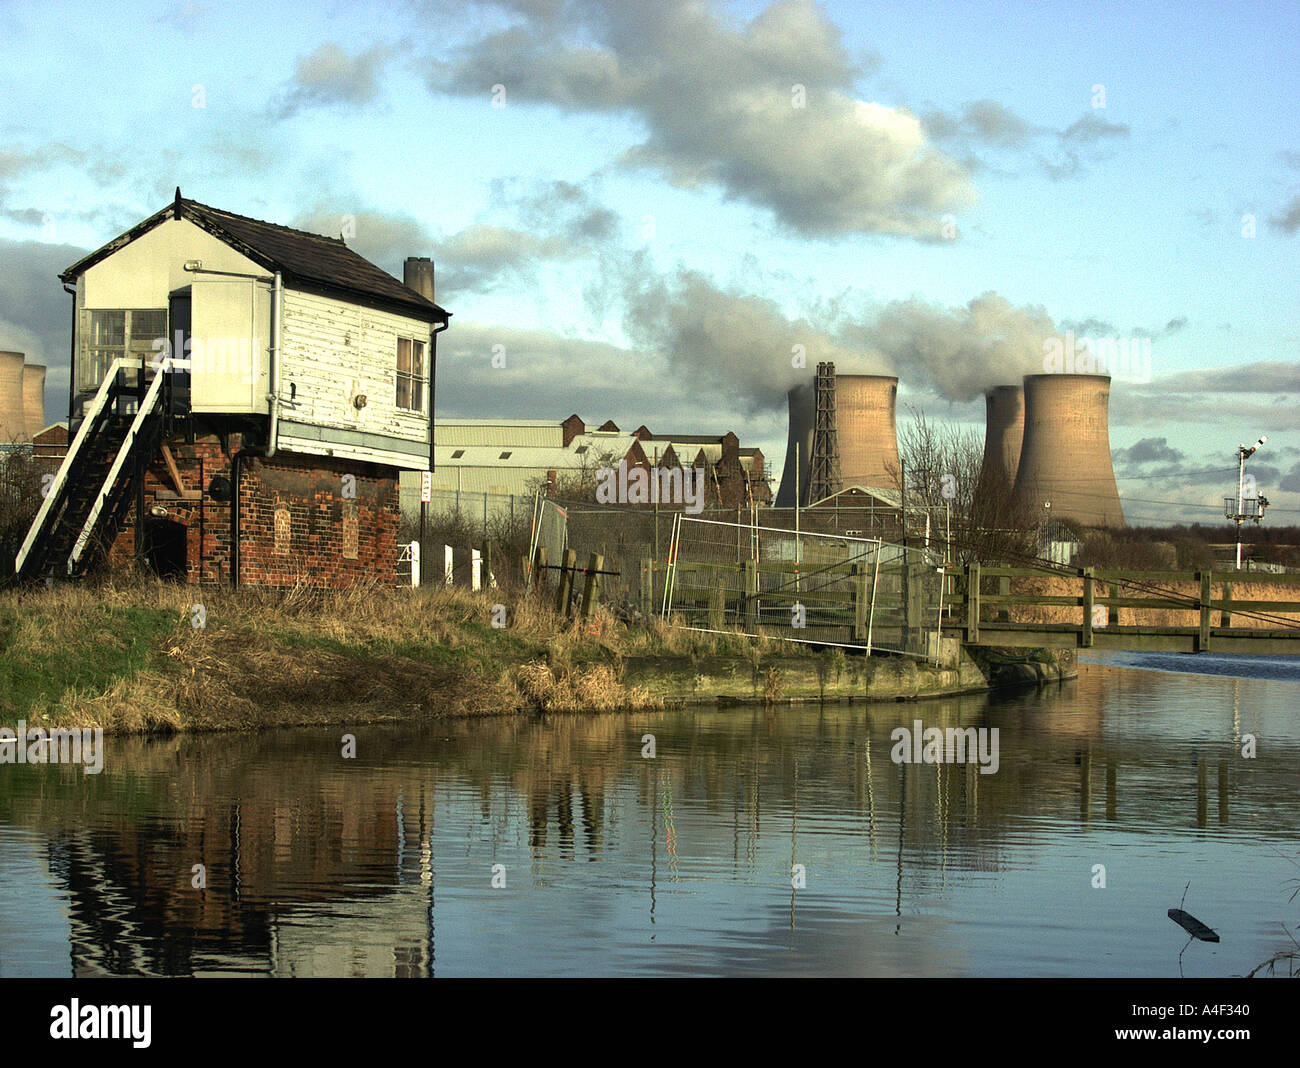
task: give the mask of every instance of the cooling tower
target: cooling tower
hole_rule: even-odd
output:
[[[781,508],[794,508],[797,499],[800,505],[807,504],[806,492],[810,477],[810,469],[815,416],[815,397],[813,384],[807,383],[792,388],[788,394],[789,416],[789,432],[783,472],[775,506]],[[796,495],[796,456],[798,460],[798,473],[799,491]]]
[[[1078,374],[1037,374],[1024,377],[1024,435],[1014,493],[1015,507],[1028,522],[1037,523],[1045,517],[1074,520],[1089,526],[1124,526],[1124,522],[1111,460],[1108,423],[1109,376]]]
[[[24,413],[23,394],[23,376],[24,354],[19,352],[0,351],[0,445],[5,445],[29,439]]]
[[[24,414],[27,437],[33,440],[45,427],[45,405],[44,394],[46,374],[46,366],[27,363],[23,368],[22,387]]]
[[[898,379],[894,377],[867,375],[836,375],[836,407],[841,486],[859,486],[896,490],[899,482],[899,463],[896,428],[896,403]]]
[[[986,391],[986,437],[981,468],[975,496],[995,507],[999,502],[1004,506],[1010,501],[1019,465],[1024,429],[1024,392],[1022,386],[999,386]]]

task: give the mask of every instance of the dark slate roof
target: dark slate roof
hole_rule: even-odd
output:
[[[239,215],[180,197],[179,188],[174,202],[71,266],[59,276],[66,283],[171,217],[187,219],[270,271],[279,270],[286,281],[357,297],[380,306],[390,306],[427,321],[445,321],[451,314],[348,248],[342,239],[323,236]]]
[[[721,442],[722,435],[699,435],[677,434],[652,434],[648,440],[653,441],[665,440],[685,444],[717,444]]]

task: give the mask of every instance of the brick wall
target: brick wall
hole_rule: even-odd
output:
[[[281,453],[270,459],[246,456],[241,461],[240,500],[240,581],[242,585],[283,586],[299,583],[336,588],[373,579],[389,585],[395,581],[399,508],[397,470],[387,467]],[[146,512],[158,506],[168,509],[161,522],[183,526],[185,545],[185,576],[191,583],[231,583],[231,505],[210,496],[214,477],[232,480],[231,461],[214,437],[191,444],[168,443],[186,491],[202,490],[200,499],[178,499],[175,485],[162,455],[151,464],[145,482]],[[119,562],[131,560],[135,546],[134,508],[111,550],[110,558]],[[239,435],[230,438],[231,454],[239,450]],[[147,529],[152,530],[160,518],[147,515]]]

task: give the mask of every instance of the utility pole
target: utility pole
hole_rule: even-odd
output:
[[[1258,524],[1262,519],[1269,502],[1256,491],[1249,496],[1245,496],[1245,460],[1261,447],[1268,439],[1264,434],[1252,446],[1238,445],[1239,468],[1238,491],[1234,502],[1233,498],[1225,498],[1225,517],[1235,522],[1237,528],[1235,569],[1239,572],[1242,568],[1242,551],[1241,526],[1243,522],[1249,520]],[[1252,477],[1252,490],[1254,490],[1254,481]]]
[[[902,528],[902,544],[906,549],[907,541],[907,510],[906,487],[905,462],[900,456],[900,497]]]

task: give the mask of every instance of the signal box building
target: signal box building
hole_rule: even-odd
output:
[[[60,277],[73,300],[68,453],[14,564],[21,578],[76,575],[101,560],[140,557],[160,574],[198,583],[343,586],[361,580],[396,581],[399,473],[432,466],[432,387],[436,339],[450,317],[433,299],[433,266],[429,258],[408,258],[401,282],[332,238],[253,219],[185,199],[178,188],[174,202],[67,269]]]

